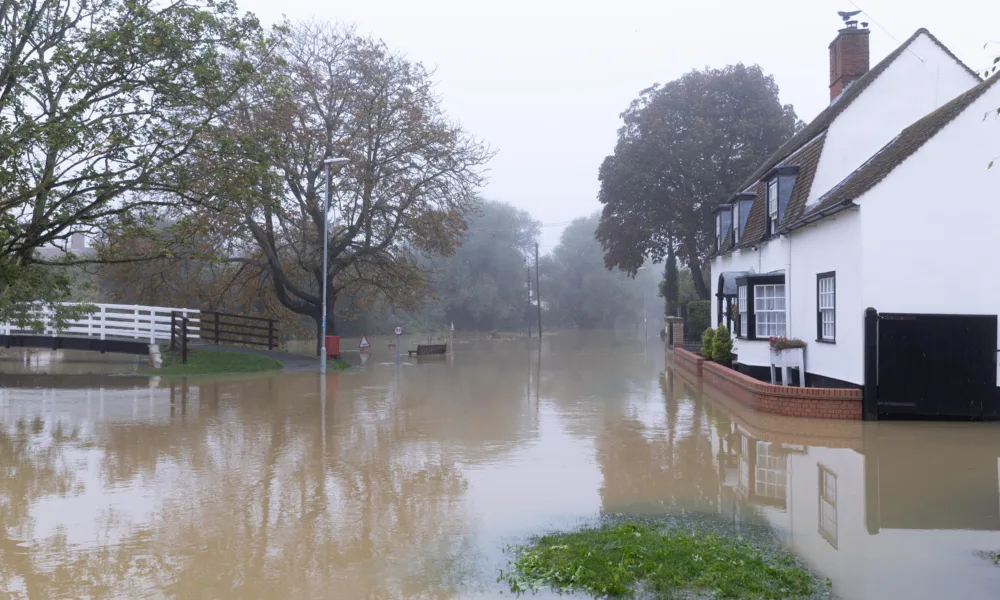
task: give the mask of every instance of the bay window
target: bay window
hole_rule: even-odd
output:
[[[747,304],[747,285],[740,285],[738,288],[738,301],[739,323],[737,333],[738,337],[747,337],[749,331],[748,324],[748,320],[749,316]]]
[[[757,338],[768,338],[774,336],[786,336],[785,325],[786,321],[785,314],[785,284],[774,284],[772,285],[754,285],[754,294],[755,334]]]

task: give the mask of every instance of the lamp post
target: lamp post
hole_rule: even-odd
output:
[[[328,277],[328,249],[329,227],[329,209],[332,196],[331,173],[331,167],[341,167],[349,162],[349,159],[343,157],[325,158],[325,188],[323,219],[323,241],[322,274],[321,282],[322,288],[322,306],[320,372],[324,375],[327,371],[327,363],[328,359],[326,345],[327,299]]]

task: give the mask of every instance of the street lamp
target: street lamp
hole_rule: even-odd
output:
[[[339,168],[348,163],[349,159],[342,157],[333,157],[324,160],[325,170],[325,193],[323,217],[323,246],[322,269],[322,312],[321,335],[320,371],[323,375],[327,372],[327,357],[326,339],[328,271],[329,208],[332,197],[331,168]]]

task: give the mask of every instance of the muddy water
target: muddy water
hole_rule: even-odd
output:
[[[839,598],[997,598],[1000,570],[983,552],[1000,551],[1000,426],[980,423],[866,424],[794,420],[753,413],[665,368],[661,344],[626,337],[567,334],[548,338],[540,352],[525,340],[460,344],[455,355],[396,366],[377,353],[354,372],[327,375],[294,374],[236,379],[155,380],[83,374],[123,371],[76,355],[64,375],[31,376],[31,367],[5,358],[0,393],[0,598],[498,598],[503,590],[495,582],[503,545],[551,528],[576,526],[605,513],[658,514],[682,510],[702,511],[740,522],[763,519],[813,568],[831,579]]]

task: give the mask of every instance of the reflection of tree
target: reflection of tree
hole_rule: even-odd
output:
[[[698,399],[675,398],[661,379],[666,411],[666,421],[663,428],[651,427],[629,417],[608,419],[598,439],[598,457],[604,479],[601,492],[605,512],[655,512],[677,508],[688,508],[707,511],[715,510],[720,495],[720,483],[713,456],[711,440],[711,424],[705,404]]]
[[[1,494],[0,591],[11,594],[25,588],[32,599],[62,596],[137,597],[157,589],[170,595],[208,597],[233,594],[243,598],[306,597],[452,597],[466,584],[477,559],[466,525],[462,499],[468,485],[458,463],[499,447],[489,440],[516,440],[531,425],[521,383],[494,381],[494,393],[511,395],[508,403],[490,407],[488,423],[479,424],[477,446],[447,436],[475,423],[476,411],[460,412],[458,404],[426,402],[429,393],[460,397],[455,386],[472,385],[477,378],[402,381],[402,391],[390,384],[330,394],[323,424],[314,378],[285,377],[269,390],[267,380],[191,387],[187,409],[172,410],[165,422],[105,422],[84,439],[49,426],[33,435],[30,421],[0,437]],[[109,506],[99,515],[96,538],[74,543],[59,527],[41,538],[30,516],[34,505],[43,498],[62,499],[72,511],[72,498],[85,484],[104,494]],[[135,490],[153,501],[152,515],[117,510],[114,490]],[[88,479],[85,456],[98,457],[97,469]],[[34,540],[28,547],[16,540]]]

